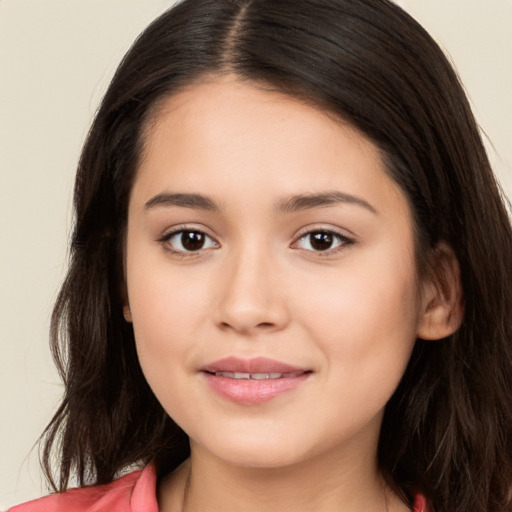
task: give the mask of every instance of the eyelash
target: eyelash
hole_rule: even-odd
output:
[[[165,250],[179,257],[194,257],[209,249],[216,248],[220,246],[218,242],[201,230],[185,226],[180,226],[159,238],[158,242],[163,246]],[[300,249],[297,245],[313,235],[317,234],[331,236],[333,240],[339,243],[333,248],[324,250],[326,251],[305,249],[307,251],[321,257],[329,256],[337,253],[345,249],[349,246],[355,243],[355,240],[344,235],[332,229],[323,229],[311,229],[300,234],[291,245],[292,249]],[[169,243],[172,238],[180,234],[182,235],[185,233],[192,233],[204,236],[212,242],[212,246],[204,248],[202,247],[196,250],[188,250],[176,249]],[[310,238],[309,246],[312,246]]]
[[[333,248],[328,249],[324,251],[318,250],[313,250],[305,249],[309,252],[321,257],[325,257],[330,256],[344,250],[355,243],[355,240],[332,229],[324,229],[321,228],[317,229],[310,229],[299,235],[295,242],[292,243],[291,248],[301,249],[297,247],[294,247],[302,241],[313,235],[317,234],[330,236],[339,243]],[[311,238],[309,244],[311,247]]]
[[[214,246],[219,246],[219,243],[203,231],[199,229],[193,228],[186,226],[180,226],[169,232],[165,234],[157,240],[164,248],[167,251],[178,257],[191,257],[198,256],[202,252],[206,250],[213,248],[211,247],[203,248],[193,251],[182,250],[178,249],[174,249],[170,243],[170,240],[177,235],[187,233],[193,233],[201,235],[208,239],[212,241]]]

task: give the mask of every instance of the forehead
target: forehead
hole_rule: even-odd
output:
[[[228,77],[223,77],[197,83],[161,102],[155,114],[146,126],[143,155],[135,184],[135,189],[143,189],[145,196],[170,188],[182,192],[195,192],[199,189],[220,195],[219,202],[229,197],[231,192],[261,192],[266,199],[275,194],[282,196],[337,189],[345,194],[364,195],[374,201],[383,194],[402,195],[398,186],[388,177],[378,148],[355,128],[348,123],[293,97]]]
[[[230,76],[207,76],[183,89],[171,96],[165,97],[156,104],[144,131],[146,154],[154,143],[161,142],[163,137],[179,135],[197,144],[212,142],[225,142],[223,147],[246,144],[246,148],[266,143],[270,149],[275,149],[287,139],[290,146],[310,141],[313,143],[321,138],[324,146],[342,129],[346,138],[350,137],[353,144],[358,144],[362,150],[374,153],[377,159],[378,149],[352,125],[335,113],[320,108],[307,101],[272,88],[263,84],[239,80]],[[276,134],[282,135],[276,140]]]

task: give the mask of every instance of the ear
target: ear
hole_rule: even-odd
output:
[[[129,304],[127,302],[123,307],[123,315],[126,322],[131,323],[132,323],[132,316]]]
[[[126,322],[131,323],[133,322],[132,317],[131,311],[129,303],[127,283],[126,257],[124,253],[123,258],[123,272],[120,281],[120,290],[121,300],[123,304],[123,315]]]
[[[120,290],[122,305],[123,303],[123,315],[126,322],[132,323],[132,316],[130,307],[129,303],[127,285],[125,276],[124,274],[121,284],[121,292]]]
[[[461,324],[464,312],[463,295],[458,260],[452,248],[446,242],[440,242],[432,252],[429,267],[430,272],[423,280],[422,287],[421,306],[417,337],[426,340],[439,340],[448,336],[457,331]]]

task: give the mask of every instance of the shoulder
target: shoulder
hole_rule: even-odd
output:
[[[148,465],[143,470],[134,472],[124,476],[106,485],[93,486],[74,489],[40,498],[12,508],[7,512],[98,512],[107,510],[111,512],[159,512],[156,497],[156,468],[152,465]]]

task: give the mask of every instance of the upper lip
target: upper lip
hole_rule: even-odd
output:
[[[262,357],[246,359],[235,357],[227,357],[208,364],[201,368],[201,371],[212,373],[221,372],[261,373],[286,373],[295,374],[309,371],[300,367],[294,366],[278,361]]]

